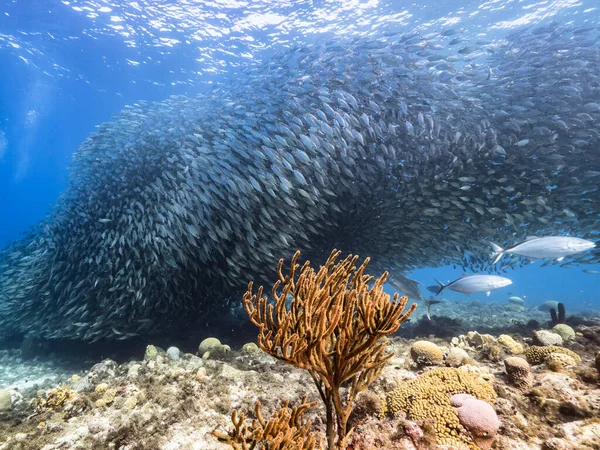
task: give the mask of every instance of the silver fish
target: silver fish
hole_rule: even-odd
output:
[[[496,264],[501,259],[504,254],[508,253],[533,259],[543,259],[548,258],[562,261],[565,257],[586,251],[595,247],[595,243],[591,241],[574,237],[562,236],[551,236],[547,237],[531,237],[524,241],[509,248],[505,249],[492,242],[490,244],[494,250],[492,264]]]
[[[404,275],[400,272],[396,270],[397,271],[390,271],[386,282],[392,286],[410,299],[414,299],[423,300],[422,296],[419,289],[420,282],[409,278]]]
[[[495,275],[479,274],[474,275],[465,275],[445,285],[436,279],[436,282],[440,285],[436,295],[438,295],[446,289],[449,289],[469,295],[474,293],[485,292],[488,297],[493,289],[494,290],[500,289],[512,284],[512,280],[507,278]]]

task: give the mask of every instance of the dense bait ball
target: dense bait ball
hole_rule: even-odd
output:
[[[489,249],[483,238],[498,242],[513,241],[515,236],[562,230],[588,239],[597,227],[600,131],[600,61],[598,29],[552,24],[515,33],[500,45],[490,44],[478,64],[450,47],[442,34],[425,38],[413,33],[308,45],[279,52],[268,61],[195,98],[173,97],[163,102],[134,104],[93,133],[75,153],[69,186],[45,221],[27,238],[6,249],[0,257],[0,330],[49,338],[120,339],[183,326],[188,320],[217,315],[230,307],[224,297],[238,298],[250,279],[266,283],[277,260],[301,249],[306,258],[321,262],[332,248],[372,257],[373,272],[457,263],[474,270],[501,270],[501,265],[489,267]],[[580,263],[598,261],[597,250],[578,255]],[[508,257],[501,264],[518,264],[518,260]],[[439,57],[429,48],[441,48]]]

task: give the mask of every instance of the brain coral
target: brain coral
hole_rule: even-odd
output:
[[[432,423],[438,444],[447,445],[476,450],[479,449],[472,440],[469,433],[461,424],[457,414],[450,402],[450,397],[456,394],[469,394],[481,400],[488,402],[494,402],[496,395],[492,387],[472,374],[456,368],[439,368],[423,374],[417,378],[403,383],[398,387],[387,394],[385,408],[388,413],[395,414],[401,411],[407,413],[407,419],[415,421],[424,421]]]
[[[577,362],[581,361],[580,357],[574,352],[568,349],[562,347],[556,346],[532,346],[528,348],[525,354],[527,361],[531,364],[535,365],[540,364],[545,361],[548,356],[553,353],[562,353],[570,356]]]

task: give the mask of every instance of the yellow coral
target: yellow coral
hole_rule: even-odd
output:
[[[126,402],[125,400],[124,408],[128,410],[130,410],[134,409],[138,402],[138,399],[136,395],[134,395],[132,396],[127,398]]]
[[[545,362],[549,369],[555,372],[562,372],[569,368],[571,368],[577,364],[575,360],[572,356],[563,353],[553,352],[546,357]]]
[[[566,324],[556,324],[552,329],[553,332],[560,335],[564,341],[567,341],[575,338],[576,334],[572,327]]]
[[[182,377],[186,375],[186,372],[184,368],[180,367],[179,367],[170,371],[169,376],[172,378],[178,378]]]
[[[62,386],[51,390],[46,393],[44,398],[38,396],[32,400],[32,404],[37,412],[40,413],[48,411],[59,411],[63,410],[66,404],[77,397],[77,393],[64,386]]]
[[[397,388],[387,394],[385,408],[387,412],[394,414],[402,411],[406,413],[408,420],[432,422],[439,445],[451,445],[461,448],[468,448],[476,450],[477,446],[471,440],[468,433],[461,425],[457,415],[450,403],[450,397],[455,394],[464,393],[472,395],[483,401],[494,402],[496,395],[492,386],[480,380],[471,373],[453,368],[439,368],[421,375],[415,379],[403,383]]]
[[[200,343],[198,351],[198,355],[204,359],[208,359],[212,356],[217,356],[225,354],[230,352],[231,350],[230,346],[222,344],[219,339],[210,337],[205,339]]]
[[[111,403],[115,400],[117,392],[117,389],[112,388],[108,388],[104,393],[104,394],[102,398],[105,402],[106,404],[110,404]]]
[[[242,348],[243,350],[244,351],[249,354],[257,353],[261,351],[257,344],[253,343],[254,342],[250,342],[245,344],[244,344]]]
[[[525,354],[527,361],[531,364],[535,365],[540,364],[545,361],[548,356],[553,353],[560,353],[568,355],[572,357],[576,362],[580,362],[581,358],[574,352],[568,349],[562,347],[556,346],[532,346],[528,348]]]
[[[95,393],[99,395],[103,395],[105,393],[109,386],[107,383],[99,383],[95,388]]]
[[[514,355],[521,354],[523,353],[523,345],[517,342],[509,335],[503,334],[498,337],[497,342],[503,347],[510,353]]]

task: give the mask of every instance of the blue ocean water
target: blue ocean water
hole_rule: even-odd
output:
[[[209,89],[244,66],[257,63],[282,47],[324,39],[334,35],[376,35],[385,31],[434,30],[453,27],[475,36],[483,32],[487,38],[501,39],[503,35],[520,27],[553,19],[562,23],[597,23],[600,12],[596,0],[514,1],[443,1],[415,2],[393,1],[244,1],[236,0],[206,1],[144,1],[132,2],[67,0],[5,1],[0,4],[0,179],[0,246],[8,245],[44,217],[65,187],[71,156],[96,125],[108,120],[125,106],[140,100],[161,100],[176,94],[191,96]],[[502,301],[510,294],[520,296],[532,305],[548,300],[562,300],[570,310],[600,308],[598,284],[600,275],[583,273],[583,269],[600,271],[600,267],[591,265],[564,268],[556,266],[540,267],[540,262],[507,272],[514,285],[491,294],[489,301]],[[435,284],[434,278],[449,282],[462,274],[460,267],[421,268],[409,275],[427,285]],[[447,293],[448,299],[466,299],[462,294]],[[484,295],[472,296],[487,301]]]

